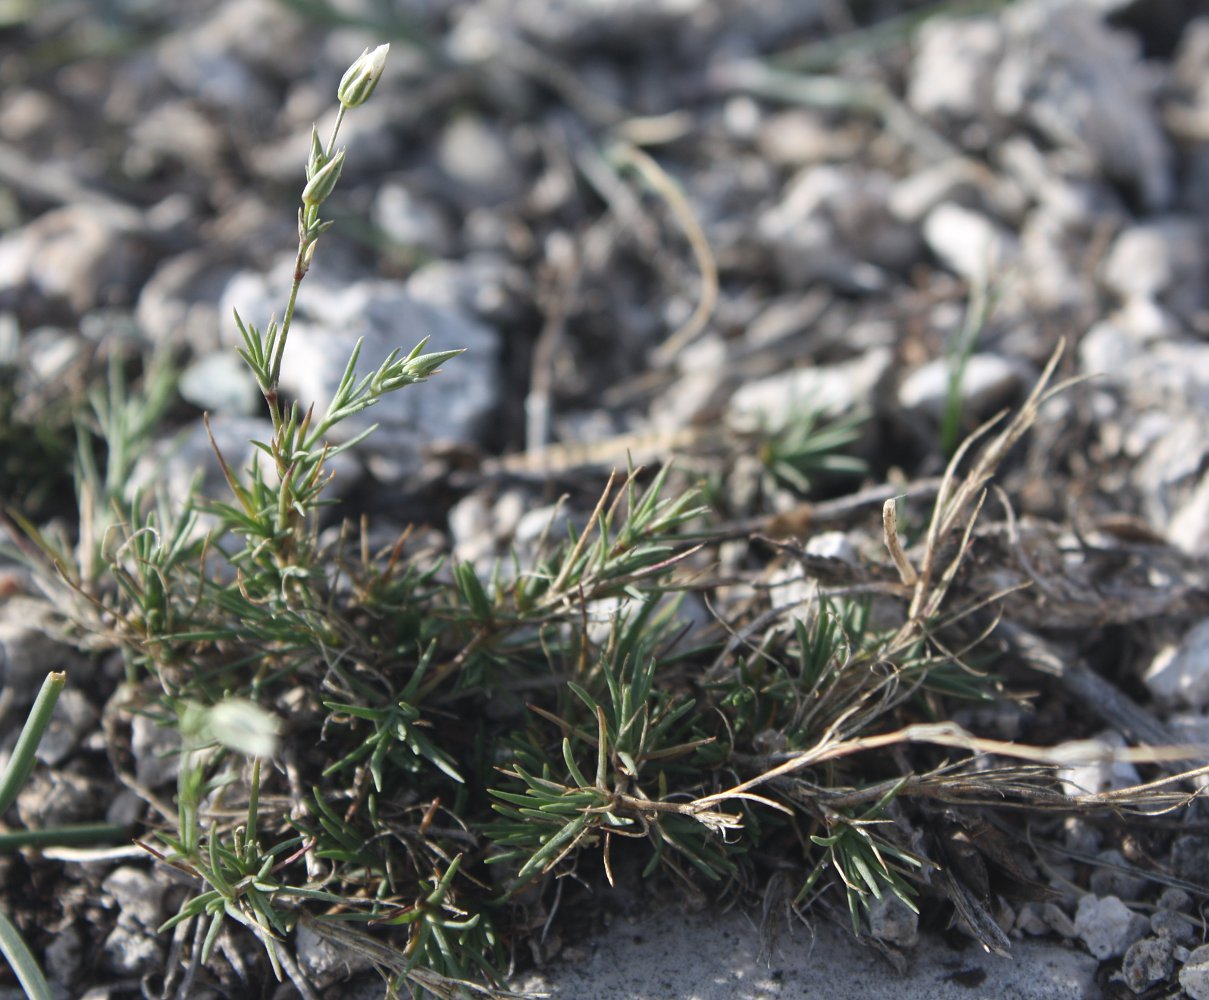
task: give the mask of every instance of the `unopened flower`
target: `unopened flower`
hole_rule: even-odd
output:
[[[372,94],[383,72],[389,47],[388,43],[379,46],[372,50],[366,49],[348,69],[343,76],[338,88],[338,100],[343,107],[350,108],[363,104]]]
[[[339,179],[345,156],[345,150],[341,149],[316,172],[310,178],[306,185],[302,194],[302,201],[308,208],[312,208],[322,203],[331,193]]]

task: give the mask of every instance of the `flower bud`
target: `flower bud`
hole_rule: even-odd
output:
[[[366,49],[348,69],[343,76],[338,88],[338,100],[343,107],[350,108],[360,105],[369,99],[383,72],[389,44],[383,44],[372,50]]]
[[[341,149],[310,178],[306,185],[302,194],[302,201],[307,208],[314,208],[323,202],[331,193],[339,179],[345,156],[345,150]]]
[[[311,143],[306,170],[306,176],[309,181],[324,165],[326,161],[326,154],[318,135],[317,129],[313,125]]]

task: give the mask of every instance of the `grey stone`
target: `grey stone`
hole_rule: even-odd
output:
[[[1167,938],[1172,942],[1187,945],[1193,940],[1196,933],[1192,921],[1181,913],[1170,909],[1160,909],[1151,915],[1150,921],[1152,933],[1160,937]]]
[[[230,312],[220,312],[217,304],[224,289],[235,272],[231,265],[217,253],[202,249],[175,255],[162,262],[143,285],[137,300],[136,319],[148,337],[156,342],[189,345],[199,356],[222,348],[231,341],[223,333],[224,328],[234,323]]]
[[[919,238],[915,227],[896,220],[889,205],[895,182],[889,174],[879,171],[859,171],[828,164],[804,168],[790,180],[778,201],[759,216],[755,227],[760,240],[770,248],[782,279],[796,287],[820,280],[845,290],[872,291],[886,286],[888,270],[905,269],[918,258]]]
[[[1191,895],[1184,889],[1177,887],[1167,887],[1161,893],[1156,905],[1162,910],[1181,911],[1188,909],[1192,901]]]
[[[133,290],[141,281],[147,265],[139,238],[131,231],[129,218],[106,205],[78,203],[51,210],[0,239],[0,292],[29,290],[47,300],[65,302],[77,315],[102,305],[130,300]]]
[[[1192,1000],[1209,1000],[1209,945],[1202,945],[1192,952],[1179,973],[1179,984]]]
[[[1004,12],[1010,39],[995,75],[994,100],[999,114],[1034,127],[1054,143],[1084,158],[1087,167],[1101,170],[1107,178],[1131,186],[1145,206],[1153,211],[1167,205],[1172,197],[1171,151],[1152,104],[1152,86],[1133,37],[1111,29],[1091,6],[1078,3],[1016,5]]]
[[[307,923],[301,923],[294,937],[294,949],[299,963],[308,976],[322,987],[327,987],[356,973],[372,967],[370,960],[354,950],[346,947],[337,947],[334,943],[318,934]]]
[[[896,896],[886,892],[881,899],[874,899],[868,909],[869,931],[872,936],[893,945],[906,948],[912,947],[919,941],[919,919],[917,914]]]
[[[237,417],[217,414],[209,420],[209,432],[200,420],[175,437],[159,441],[136,461],[130,480],[130,489],[161,493],[177,503],[190,496],[196,484],[201,495],[214,499],[231,500],[230,489],[215,451],[215,446],[233,472],[241,476],[251,465],[253,458],[263,462],[267,457],[250,443],[254,440],[267,441],[272,437],[272,423],[266,418]]]
[[[1001,958],[968,951],[956,954],[935,938],[925,938],[905,967],[898,971],[843,930],[818,920],[807,930],[797,927],[781,936],[769,959],[762,958],[757,922],[734,914],[718,917],[688,916],[676,911],[657,910],[615,921],[607,933],[587,943],[587,955],[575,954],[513,980],[512,988],[579,1000],[668,1000],[673,997],[700,1000],[796,1000],[806,995],[838,1000],[965,1000],[975,996],[1029,1000],[1091,1000],[1099,995],[1095,984],[1096,960],[1072,948],[1034,941],[1013,942],[1011,957]],[[963,984],[962,972],[978,977],[977,990]]]
[[[1033,381],[1035,375],[1026,364],[994,354],[976,353],[967,357],[958,389],[963,409],[980,414],[990,414],[1007,403]],[[904,408],[922,411],[938,417],[943,413],[948,403],[950,376],[954,363],[948,359],[938,359],[922,365],[905,378],[898,392],[898,401]]]
[[[1205,248],[1201,228],[1193,219],[1165,217],[1148,221],[1125,229],[1115,239],[1101,268],[1102,279],[1107,287],[1122,298],[1172,299],[1182,311],[1191,312],[1203,304],[1202,276],[1205,260]]]
[[[1073,796],[1096,793],[1138,784],[1141,780],[1136,768],[1129,762],[1090,759],[1109,751],[1120,749],[1124,746],[1124,739],[1115,731],[1106,731],[1089,740],[1075,741],[1059,744],[1054,751],[1068,754],[1072,759],[1089,758],[1084,762],[1078,762],[1059,768],[1058,777],[1066,794]]]
[[[120,920],[105,940],[104,950],[112,968],[120,974],[135,975],[162,969],[163,965],[162,947],[155,933]]]
[[[346,440],[376,424],[380,430],[358,446],[358,454],[366,456],[377,476],[395,481],[418,467],[420,446],[433,441],[474,441],[483,420],[496,404],[500,387],[496,375],[497,339],[493,332],[455,307],[436,304],[399,283],[384,281],[356,281],[339,287],[316,281],[294,315],[282,372],[282,387],[307,404],[313,401],[320,415],[333,397],[356,342],[363,339],[357,370],[361,376],[373,372],[393,350],[406,352],[427,336],[426,352],[460,348],[467,352],[443,365],[442,372],[426,385],[406,387],[382,397],[376,405],[340,423],[332,432],[333,441]],[[281,284],[272,276],[245,274],[234,279],[223,298],[229,303],[248,303],[257,315],[268,315],[273,300],[268,290]]]
[[[1177,877],[1195,882],[1203,879],[1205,873],[1209,868],[1209,837],[1192,834],[1184,834],[1177,837],[1172,844],[1170,852],[1171,870]]]
[[[944,203],[932,210],[924,220],[923,235],[929,248],[949,270],[970,282],[987,285],[1015,263],[1019,253],[1017,238],[1008,230],[982,213],[951,203]]]
[[[73,925],[68,925],[55,933],[45,950],[43,967],[50,983],[57,986],[70,987],[77,985],[82,971],[84,952],[84,944],[79,930]]]
[[[1125,901],[1137,901],[1150,885],[1150,880],[1126,870],[1129,866],[1122,854],[1113,848],[1097,854],[1097,861],[1104,865],[1095,869],[1089,878],[1089,887],[1094,894],[1100,896],[1115,896]]]
[[[1041,918],[1051,930],[1066,940],[1073,940],[1078,934],[1074,923],[1066,912],[1053,901],[1042,903],[1041,910]]]
[[[180,376],[178,386],[181,396],[189,402],[208,413],[247,417],[255,415],[263,405],[263,397],[250,370],[239,355],[229,349],[203,355],[187,366]]]
[[[43,829],[66,824],[96,821],[103,810],[103,804],[100,800],[100,789],[88,778],[78,773],[62,768],[52,770],[36,768],[18,795],[16,802],[17,814],[28,829]]]
[[[1166,647],[1157,654],[1143,676],[1144,683],[1155,698],[1168,705],[1183,705],[1199,711],[1209,706],[1209,619],[1191,628],[1176,647]]]
[[[907,91],[907,103],[920,114],[958,119],[986,118],[992,109],[994,74],[1004,47],[1003,26],[996,20],[984,18],[952,19],[939,17],[927,19],[915,37],[916,52]]]
[[[437,142],[437,162],[444,172],[485,204],[496,205],[516,198],[523,189],[524,179],[504,136],[495,128],[477,116],[462,114],[446,126]]]
[[[1164,980],[1170,975],[1174,966],[1171,939],[1159,937],[1147,937],[1133,943],[1126,951],[1122,965],[1122,972],[1126,985],[1135,993],[1142,993],[1151,986]]]
[[[102,882],[102,890],[112,896],[122,915],[137,924],[148,929],[154,929],[162,923],[164,918],[163,898],[166,887],[158,882],[145,869],[126,864],[114,870]]]
[[[135,775],[140,784],[149,789],[161,788],[175,782],[179,769],[180,731],[172,726],[157,725],[151,718],[142,714],[134,714],[131,720],[131,749],[135,762]]]
[[[1124,955],[1128,948],[1146,932],[1149,924],[1144,917],[1130,910],[1121,900],[1114,896],[1100,897],[1089,893],[1080,900],[1074,920],[1074,926],[1076,934],[1092,955],[1101,960]]]
[[[26,707],[31,704],[48,673],[71,668],[79,662],[79,655],[73,647],[55,638],[59,624],[57,615],[46,601],[14,594],[0,604],[0,679],[15,704]]]
[[[99,717],[97,711],[81,691],[69,685],[62,690],[55,705],[51,720],[41,739],[35,752],[37,759],[50,766],[55,766],[71,755],[83,737],[94,728]]]
[[[888,206],[896,218],[911,224],[921,223],[928,213],[943,203],[957,201],[959,197],[977,191],[986,181],[986,175],[969,159],[949,159],[914,172],[895,183],[888,199]]]
[[[244,0],[236,4],[220,4],[210,9],[206,18],[190,20],[188,24],[162,40],[155,51],[159,71],[181,91],[223,109],[250,109],[272,106],[276,99],[266,74],[270,71],[289,77],[300,76],[311,49],[303,43],[304,23],[268,0]]]
[[[889,373],[894,355],[887,349],[875,348],[852,360],[829,365],[818,365],[794,369],[744,384],[730,398],[727,421],[738,430],[775,430],[785,426],[803,412],[817,412],[827,416],[837,416],[860,407],[871,405]]]
[[[452,249],[453,235],[445,219],[430,202],[416,196],[405,181],[394,181],[383,184],[375,197],[371,211],[373,222],[389,239],[398,245],[431,254],[444,255]]]

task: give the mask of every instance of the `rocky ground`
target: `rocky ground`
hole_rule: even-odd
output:
[[[917,483],[939,474],[960,436],[1003,407],[1020,405],[1061,342],[1058,375],[1090,377],[1051,399],[999,481],[1012,508],[988,500],[983,592],[1030,579],[1044,598],[1014,617],[1102,682],[1051,704],[1046,680],[1034,678],[1030,700],[965,720],[987,737],[1209,743],[1209,632],[1204,571],[1209,538],[1209,17],[1195,0],[1077,0],[974,5],[814,0],[508,0],[60,2],[7,5],[0,18],[0,497],[32,522],[72,524],[71,427],[89,385],[114,357],[133,370],[158,352],[181,366],[177,400],[141,475],[183,495],[197,470],[216,470],[199,414],[229,455],[267,431],[257,387],[236,356],[232,308],[261,323],[282,306],[295,246],[294,214],[312,121],[328,128],[341,71],[366,45],[392,41],[391,63],[374,99],[344,125],[349,164],[329,214],[338,220],[303,288],[284,388],[301,399],[328,399],[358,336],[367,359],[431,336],[430,349],[467,348],[439,379],[373,410],[379,431],[341,461],[335,488],[385,535],[418,522],[457,555],[482,565],[541,533],[561,492],[586,513],[612,464],[669,460],[711,482],[720,531],[803,512],[801,492],[767,475],[749,442],[809,408],[831,418],[862,417],[849,449],[864,471],[818,476],[809,499],[826,504],[871,483]],[[1105,996],[1209,996],[1203,905],[1209,891],[1209,835],[1199,802],[1137,828],[1073,819],[1051,832],[1050,899],[992,906],[1008,935],[1055,935],[1101,959]],[[135,850],[0,858],[5,904],[68,997],[155,996],[174,943],[151,932],[177,906],[176,886]],[[122,673],[117,661],[63,644],[32,577],[12,558],[0,577],[4,731],[14,733],[47,669],[70,670],[59,722],[12,820],[31,827],[98,818],[138,823],[147,802],[113,777],[110,700]],[[849,558],[882,545],[876,503],[814,534],[814,554]],[[172,772],[156,754],[156,729],[136,719],[122,747],[139,787],[171,798]],[[1071,789],[1125,788],[1154,773],[1123,765],[1062,775]],[[883,938],[909,951],[913,926]]]

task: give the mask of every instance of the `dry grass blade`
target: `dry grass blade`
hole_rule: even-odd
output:
[[[959,476],[959,470],[978,442],[987,436],[995,426],[1003,421],[1005,415],[1001,413],[984,424],[968,437],[956,451],[947,468],[939,489],[929,526],[910,608],[908,625],[928,620],[936,614],[951,582],[965,548],[963,543],[953,560],[938,578],[938,566],[947,542],[964,520],[964,535],[967,540],[984,498],[987,485],[1010,450],[1038,419],[1041,407],[1047,400],[1082,379],[1069,379],[1049,388],[1049,383],[1064,352],[1064,342],[1060,342],[1047,363],[1036,385],[1022,406],[997,435],[991,438],[977,454],[968,470]]]

